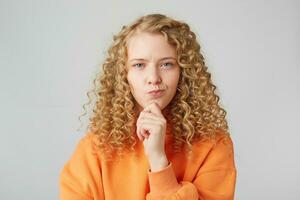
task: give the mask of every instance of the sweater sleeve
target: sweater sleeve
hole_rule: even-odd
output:
[[[100,165],[96,157],[93,153],[92,144],[91,139],[92,135],[88,134],[80,140],[75,149],[70,159],[66,163],[60,173],[59,183],[60,187],[60,200],[92,200],[96,196],[100,199],[104,199],[103,195],[102,182],[102,178],[101,174]],[[96,185],[92,185],[93,182]],[[97,177],[97,179],[94,178]],[[97,187],[94,186],[97,185]]]
[[[222,137],[211,150],[203,163],[199,169],[194,180],[190,182],[188,181],[182,181],[178,182],[171,164],[159,172],[149,172],[149,177],[150,191],[145,198],[148,200],[221,200],[234,200],[234,194],[236,178],[236,172],[234,160],[233,144],[230,137]]]

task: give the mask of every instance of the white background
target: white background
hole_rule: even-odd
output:
[[[300,2],[295,0],[267,1],[254,0],[242,1],[235,0],[221,1],[212,0],[178,1],[163,0],[141,1],[121,1],[35,0],[1,0],[0,7],[0,142],[0,199],[8,200],[13,199],[58,199],[59,189],[58,182],[60,170],[71,155],[77,142],[84,134],[87,118],[83,117],[84,125],[81,131],[75,131],[81,125],[78,116],[83,112],[82,105],[88,101],[86,93],[92,86],[92,81],[112,41],[112,36],[120,31],[122,26],[145,14],[161,13],[188,23],[196,34],[219,95],[221,103],[225,108],[235,149],[235,159],[238,172],[235,199],[242,200],[288,199],[293,200],[300,199],[300,174],[299,137],[300,85],[299,70],[300,34]]]

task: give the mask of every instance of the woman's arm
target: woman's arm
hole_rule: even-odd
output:
[[[236,170],[234,162],[233,144],[229,137],[222,137],[217,143],[207,156],[204,163],[199,170],[195,178],[192,182],[184,181],[178,183],[173,169],[171,164],[161,171],[153,173],[149,172],[150,193],[147,194],[147,200],[199,200],[197,199],[206,200],[230,200],[234,199],[234,195],[236,179]]]

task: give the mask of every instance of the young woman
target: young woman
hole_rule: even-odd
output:
[[[190,29],[189,25],[185,23],[160,14],[150,14],[140,18],[128,26],[124,26],[118,35],[114,36],[113,45],[109,48],[107,58],[103,64],[102,73],[96,76],[94,83],[95,87],[92,91],[97,96],[87,133],[80,141],[71,157],[62,169],[60,176],[60,198],[74,200],[88,199],[101,200],[140,200],[177,199],[188,200],[205,199],[228,200],[234,198],[236,175],[233,146],[225,117],[226,111],[219,106],[219,98],[215,92],[216,87],[212,82],[195,35]]]

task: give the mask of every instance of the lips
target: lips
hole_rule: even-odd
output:
[[[152,90],[147,93],[151,94],[152,93],[153,94],[158,93],[164,90],[161,90],[157,89],[159,90],[155,89],[157,90]]]
[[[155,93],[160,91],[164,91],[166,88],[163,86],[160,87],[156,86],[154,87],[148,89],[150,90],[147,90],[147,93]]]
[[[166,90],[153,90],[147,93],[152,97],[150,98],[158,98],[164,95],[165,91]]]

